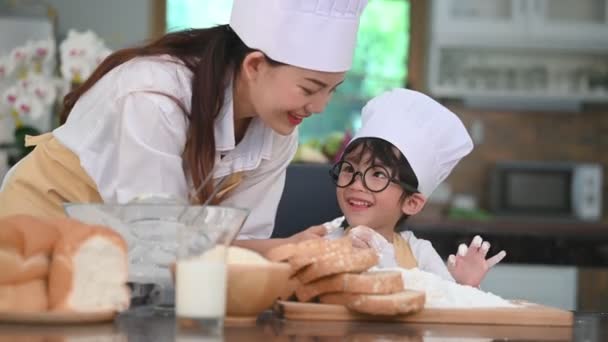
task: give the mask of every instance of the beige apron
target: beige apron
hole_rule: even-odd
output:
[[[15,214],[27,214],[42,217],[65,217],[63,206],[64,202],[87,203],[99,203],[103,202],[94,182],[81,167],[79,157],[72,152],[55,139],[51,132],[35,137],[27,136],[25,146],[37,146],[30,154],[20,162],[7,180],[4,188],[0,193],[0,217]],[[241,182],[243,176],[239,173],[235,173],[225,181],[221,189],[215,197],[214,202],[220,201]]]
[[[409,244],[400,234],[395,232],[393,235],[393,244],[394,252],[396,260],[398,266],[406,269],[410,269],[417,268],[418,266],[416,259],[413,254],[413,253]],[[348,234],[348,232],[351,228],[350,227],[346,229],[345,233]]]
[[[394,233],[393,238],[393,246],[395,251],[395,255],[397,263],[400,267],[407,269],[417,268],[418,266],[416,258],[414,256],[410,246],[408,242],[398,233]]]

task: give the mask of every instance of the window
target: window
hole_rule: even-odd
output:
[[[391,88],[405,86],[409,40],[409,0],[370,0],[361,20],[353,67],[347,74],[345,82],[340,86],[324,112],[305,120],[300,127],[300,141],[304,142],[314,139],[323,139],[333,132],[356,131],[360,124],[360,110],[369,99]],[[167,0],[167,8],[166,27],[172,31],[191,27],[195,28],[206,27],[228,23],[232,0]]]

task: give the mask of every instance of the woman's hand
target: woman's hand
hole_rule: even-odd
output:
[[[287,239],[289,243],[297,243],[303,241],[314,239],[319,239],[324,237],[327,233],[327,228],[322,225],[318,225],[309,227],[305,230],[295,234],[288,238]]]
[[[502,251],[487,260],[486,257],[490,247],[490,243],[482,240],[481,236],[475,236],[468,248],[465,244],[461,244],[456,255],[450,255],[448,258],[448,269],[455,281],[460,284],[478,287],[490,268],[497,264],[506,256],[506,252]]]

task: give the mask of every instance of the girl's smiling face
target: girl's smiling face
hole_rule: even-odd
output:
[[[403,214],[402,207],[402,200],[403,190],[400,185],[389,180],[395,176],[395,172],[385,165],[378,159],[374,159],[369,151],[362,152],[364,147],[360,145],[343,158],[348,164],[344,164],[339,177],[351,178],[356,173],[353,183],[345,187],[337,187],[337,201],[350,226],[364,225],[374,229],[392,231],[397,222]],[[388,186],[380,192],[374,192],[367,188],[362,179],[364,173],[367,185],[373,188],[372,182],[382,183],[389,182]]]

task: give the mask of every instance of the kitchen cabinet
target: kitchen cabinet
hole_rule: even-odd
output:
[[[533,105],[577,110],[585,102],[608,103],[608,0],[433,0],[431,8],[431,21],[427,71],[427,82],[431,95],[436,97],[461,98],[470,103],[490,103],[514,106],[523,109],[537,109]]]
[[[564,48],[578,46],[592,47],[593,43],[608,42],[608,0],[579,0],[575,2],[570,0],[432,0],[431,19],[433,36],[446,44],[466,44],[480,46],[542,47],[543,46]]]
[[[474,36],[485,31],[491,31],[493,35],[499,35],[503,37],[517,38],[523,38],[524,31],[522,25],[525,24],[526,18],[525,13],[521,10],[522,0],[436,0],[432,2],[433,24],[433,29],[441,35],[446,35],[450,37]]]
[[[535,0],[531,2],[530,27],[530,31],[539,39],[549,39],[557,41],[566,41],[570,44],[579,44],[583,46],[595,42],[608,44],[608,0]]]

